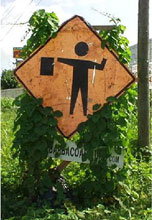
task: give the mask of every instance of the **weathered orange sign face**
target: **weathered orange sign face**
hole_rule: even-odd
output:
[[[47,41],[47,43],[36,51],[16,69],[15,74],[18,79],[29,92],[32,95],[37,98],[43,98],[43,106],[51,106],[55,110],[59,110],[63,113],[62,117],[58,119],[58,128],[65,137],[70,137],[76,130],[79,124],[87,120],[87,114],[92,114],[93,112],[92,108],[94,104],[104,104],[108,96],[120,96],[126,87],[130,86],[135,79],[126,67],[119,62],[117,56],[106,47],[102,50],[101,45],[101,40],[97,33],[86,23],[82,17],[75,16],[63,24],[60,28],[56,37]]]

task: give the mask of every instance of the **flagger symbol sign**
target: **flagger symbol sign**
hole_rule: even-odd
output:
[[[62,63],[69,65],[73,67],[73,78],[71,95],[70,112],[70,114],[73,114],[74,109],[78,95],[79,90],[80,90],[82,99],[83,107],[83,111],[84,115],[87,115],[88,92],[88,69],[94,69],[103,70],[104,67],[106,63],[106,59],[103,59],[101,63],[101,64],[96,63],[91,61],[77,59],[59,58],[57,60]],[[42,57],[41,62],[41,75],[53,75],[53,70],[54,58],[48,58]],[[84,42],[80,42],[76,44],[75,49],[75,53],[79,56],[85,56],[88,52],[89,49],[87,44]]]
[[[78,16],[74,16],[63,24],[60,28],[56,37],[47,41],[45,45],[39,48],[26,60],[16,69],[15,74],[18,79],[29,92],[32,95],[37,98],[43,98],[43,106],[51,106],[55,110],[59,110],[63,113],[62,117],[58,119],[58,128],[65,137],[70,137],[76,130],[79,123],[87,120],[87,114],[93,114],[92,108],[94,104],[104,104],[108,96],[118,96],[122,94],[125,88],[130,86],[135,80],[134,76],[130,72],[127,67],[120,63],[116,55],[106,47],[102,50],[101,45],[101,40],[97,33],[88,25],[82,17]]]

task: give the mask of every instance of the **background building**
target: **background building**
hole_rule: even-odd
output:
[[[134,45],[130,47],[132,55],[131,56],[130,68],[133,73],[137,74],[137,55],[138,57],[137,52],[137,44]],[[152,37],[149,41],[149,69],[151,75],[152,73]]]

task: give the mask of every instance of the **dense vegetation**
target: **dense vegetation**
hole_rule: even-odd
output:
[[[33,13],[33,14],[29,20],[28,25],[28,31],[27,29],[25,38],[27,38],[28,37],[26,45],[23,47],[22,52],[22,56],[24,60],[27,56],[28,56],[36,49],[40,46],[44,44],[48,39],[49,38],[55,37],[56,35],[57,29],[58,31],[59,20],[55,13],[53,12],[51,13],[47,12],[46,13],[44,9],[42,9]]]
[[[1,87],[2,89],[6,89],[17,88],[19,85],[13,74],[13,71],[11,70],[4,70],[2,71],[1,82]]]
[[[129,108],[129,113],[127,119],[127,127],[121,125],[122,130],[126,132],[127,137],[123,135],[121,138],[124,142],[125,146],[124,150],[125,164],[122,170],[114,167],[108,168],[103,164],[98,167],[91,164],[80,164],[72,162],[64,171],[62,175],[64,176],[67,185],[71,192],[70,196],[67,195],[61,185],[53,184],[58,190],[58,194],[55,198],[56,203],[52,203],[52,199],[42,192],[42,197],[33,200],[32,187],[34,187],[34,182],[31,178],[31,175],[28,176],[25,170],[25,165],[21,159],[21,156],[13,156],[17,151],[11,147],[14,139],[14,131],[13,133],[14,122],[18,109],[17,105],[12,105],[13,100],[5,98],[6,99],[2,99],[2,219],[34,219],[88,219],[110,219],[137,219],[151,220],[151,203],[150,199],[151,191],[151,182],[152,178],[151,174],[150,157],[150,151],[145,149],[141,152],[136,144],[136,116],[135,105],[130,103]],[[39,173],[41,170],[41,177],[43,177],[39,189],[46,189],[48,183],[52,186],[52,181],[47,179],[46,167],[48,159],[43,160],[43,166],[39,167]],[[131,88],[122,99],[125,99],[131,95],[131,97],[136,97],[136,88]],[[50,164],[53,167],[60,163],[60,160],[49,160]],[[78,135],[74,137],[77,144],[80,140]],[[121,106],[118,111],[125,110],[121,100]],[[28,150],[33,151],[32,146]],[[34,160],[32,165],[36,166],[35,162]],[[27,98],[25,98],[31,100],[31,97]],[[85,141],[89,143],[87,138]],[[45,181],[46,185],[42,185]],[[32,191],[28,192],[29,188]],[[98,176],[96,174],[98,170]],[[45,152],[43,147],[43,152]]]
[[[54,140],[58,141],[58,147],[65,149],[65,145],[66,139],[61,136],[55,128],[57,124],[57,117],[61,117],[62,113],[58,111],[54,112],[52,108],[43,108],[41,99],[37,100],[25,93],[14,100],[6,98],[2,100],[2,220],[43,220],[47,219],[56,220],[97,220],[101,219],[108,220],[124,220],[128,219],[133,220],[150,220],[152,214],[150,197],[151,191],[151,182],[152,178],[150,160],[150,149],[146,148],[138,148],[137,141],[137,109],[136,105],[137,95],[137,90],[136,85],[134,85],[118,99],[111,97],[108,98],[108,103],[102,107],[97,104],[93,106],[94,112],[92,116],[88,114],[88,121],[79,125],[78,132],[72,139],[80,148],[88,149],[88,152],[83,159],[90,158],[90,164],[80,164],[72,162],[62,173],[62,176],[58,174],[55,168],[61,161],[57,159],[48,158],[48,151]],[[128,43],[127,39],[122,37],[124,30],[122,25],[117,24],[115,30],[100,33],[104,40],[109,42],[109,48],[117,50],[122,63],[129,63],[129,58]],[[45,14],[45,10],[40,10],[32,16],[30,20],[31,30],[34,30],[35,34],[39,33],[39,24],[43,23],[43,19],[50,21],[46,24],[54,26],[50,19],[58,20],[55,15]],[[108,167],[106,162],[110,153],[113,148],[119,153],[122,148],[124,151],[124,166],[121,170],[115,166]],[[25,52],[30,53],[30,45],[34,39],[32,34],[26,46]],[[98,153],[98,163],[93,159],[92,154],[94,148]],[[46,29],[45,39],[38,43],[43,44],[45,40],[55,32],[55,27],[48,37]],[[101,150],[101,146],[105,146]]]

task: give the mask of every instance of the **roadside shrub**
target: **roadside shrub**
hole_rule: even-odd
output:
[[[19,164],[18,158],[13,158],[13,152],[11,149],[12,144],[14,137],[13,126],[14,128],[14,122],[16,115],[16,107],[12,105],[13,101],[13,99],[9,98],[2,98],[1,101],[1,187],[2,191],[1,195],[2,203],[2,220],[5,215],[5,219],[6,218],[14,215],[14,211],[15,205],[17,202],[18,196],[20,196],[20,192],[19,188],[21,184],[21,170]]]
[[[4,112],[8,110],[11,110],[11,108],[14,112],[15,110],[15,108],[12,104],[14,100],[13,98],[3,97],[1,99],[1,111]]]
[[[63,137],[58,133],[56,129],[57,123],[57,117],[61,117],[62,115],[59,111],[55,111],[50,107],[42,108],[42,99],[36,99],[32,97],[25,93],[17,98],[14,103],[18,106],[17,112],[17,116],[15,121],[14,126],[15,137],[13,143],[12,150],[15,151],[14,157],[19,159],[20,166],[22,171],[22,191],[23,195],[28,197],[32,201],[37,201],[51,186],[52,182],[50,176],[49,170],[51,166],[54,162],[52,158],[48,158],[48,153],[50,148],[53,144],[54,140],[61,144],[62,148],[66,147],[65,146],[65,141]]]
[[[90,165],[82,164],[78,166],[76,164],[76,169],[72,169],[76,172],[69,172],[67,179],[72,180],[70,183],[73,187],[77,199],[77,203],[86,206],[95,204],[99,202],[101,198],[113,196],[117,190],[118,176],[122,179],[126,177],[122,171],[115,166],[109,167],[107,165],[107,159],[113,149],[119,154],[122,150],[127,151],[125,150],[130,149],[130,145],[136,142],[137,137],[131,133],[137,128],[136,101],[136,94],[137,96],[136,86],[131,87],[125,94],[118,99],[112,97],[107,100],[111,103],[105,104],[101,110],[99,105],[95,105],[93,110],[97,110],[92,116],[88,114],[88,121],[81,124],[78,129],[78,135],[72,139],[77,143],[79,148],[84,148],[87,152],[83,159],[86,160],[86,158],[90,160]],[[98,163],[93,157],[93,152],[96,151],[98,156]],[[133,130],[132,123],[136,123]]]
[[[8,89],[15,88],[19,87],[19,85],[16,79],[15,78],[14,74],[13,76],[13,71],[11,70],[6,70],[6,69],[2,71],[1,82],[1,88],[4,89]]]

